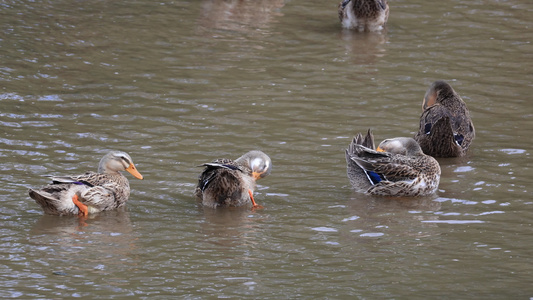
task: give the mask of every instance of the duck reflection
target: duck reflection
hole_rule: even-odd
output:
[[[100,270],[102,266],[122,264],[125,257],[132,256],[132,252],[137,248],[136,243],[137,238],[134,232],[129,213],[123,210],[102,212],[84,220],[76,216],[63,216],[63,217],[44,215],[36,222],[29,234],[31,243],[43,249],[45,257],[49,257],[52,252],[60,256],[54,258],[62,261],[61,265],[67,265],[68,269],[63,271],[70,273],[86,272],[86,270]]]
[[[284,5],[284,0],[208,0],[203,3],[203,8],[200,23],[204,28],[211,28],[241,32],[253,32],[258,28],[267,28],[274,18],[282,15],[280,10]]]
[[[441,202],[435,201],[439,196],[433,195],[425,197],[370,197],[362,197],[359,195],[353,195],[350,202],[350,207],[351,207],[360,211],[365,211],[370,214],[375,212],[386,211],[393,209],[394,210],[404,211],[407,209],[425,211],[438,211],[441,207]]]
[[[348,204],[347,210],[355,216],[353,220],[349,218],[345,219],[346,224],[342,230],[343,234],[346,238],[353,239],[354,235],[359,239],[386,234],[403,235],[407,237],[418,237],[431,236],[432,232],[431,228],[435,228],[437,225],[428,221],[438,220],[438,215],[431,213],[440,210],[441,206],[441,202],[435,200],[439,198],[435,195],[424,197],[367,197],[359,195],[353,195]]]
[[[198,207],[203,212],[204,220],[201,224],[201,230],[206,237],[206,241],[213,244],[230,248],[238,245],[247,244],[253,244],[257,243],[257,240],[249,237],[253,236],[258,231],[257,226],[259,226],[257,221],[261,219],[256,213],[248,207],[231,207],[220,209],[216,209],[205,207]]]
[[[386,52],[384,45],[388,40],[385,32],[364,32],[360,33],[345,29],[341,31],[340,36],[343,41],[347,52],[351,60],[358,64],[374,64],[379,59],[385,56]]]
[[[36,223],[31,232],[34,234],[55,234],[59,235],[64,234],[72,234],[98,232],[105,232],[128,233],[132,233],[132,226],[128,212],[123,209],[112,211],[107,211],[84,218],[76,216],[65,216],[61,217],[48,215],[43,215]]]

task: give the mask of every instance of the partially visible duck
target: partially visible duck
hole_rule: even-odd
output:
[[[414,138],[420,145],[425,154],[437,157],[458,157],[466,155],[468,149],[475,136],[475,130],[470,115],[469,111],[465,103],[449,84],[444,81],[435,81],[429,88],[426,93],[422,103],[423,112],[420,118],[419,129]]]
[[[347,175],[354,190],[372,195],[389,196],[424,196],[433,194],[437,190],[441,172],[438,162],[432,157],[424,154],[416,141],[412,138],[402,137],[387,139],[380,143],[377,149],[373,150],[373,136],[370,129],[364,139],[360,133],[353,140],[346,151]]]
[[[260,208],[261,206],[257,205],[253,197],[253,192],[256,187],[256,180],[263,178],[270,174],[272,167],[271,159],[264,153],[258,150],[254,150],[247,153],[235,160],[225,159],[217,159],[210,163],[206,163],[202,164],[205,168],[199,177],[199,181],[195,191],[195,196],[201,201],[204,206],[215,208],[220,207],[236,207],[251,204],[253,208]]]
[[[137,170],[131,158],[127,153],[120,151],[111,151],[104,156],[100,161],[97,173],[93,172],[87,172],[83,175],[67,176],[48,176],[52,179],[52,183],[40,189],[29,189],[29,196],[37,202],[42,208],[46,214],[55,215],[80,215],[85,216],[103,211],[116,209],[123,206],[129,198],[130,190],[128,179],[120,173],[120,171],[127,171],[140,180],[144,178]]]
[[[388,20],[389,12],[389,6],[386,0],[343,0],[339,5],[338,10],[339,18],[343,27],[349,29],[355,29],[359,31],[378,31],[382,30]]]

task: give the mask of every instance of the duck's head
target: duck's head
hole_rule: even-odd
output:
[[[399,154],[409,156],[415,156],[424,154],[421,148],[417,142],[413,138],[405,137],[398,137],[396,138],[387,139],[381,142],[376,150],[380,152],[386,152],[394,154]]]
[[[98,173],[115,173],[121,171],[126,171],[133,175],[136,179],[143,179],[143,177],[137,170],[131,158],[127,153],[120,151],[111,151],[104,156],[101,160],[99,164]]]
[[[444,81],[439,80],[434,82],[429,88],[426,93],[423,100],[422,106],[423,110],[424,110],[437,104],[442,104],[442,101],[446,99],[455,95],[455,91],[449,84]]]
[[[272,167],[272,163],[270,158],[266,154],[261,151],[257,150],[253,150],[245,154],[236,160],[237,163],[242,163],[248,166],[252,171],[252,175],[255,180],[265,177],[270,174]]]

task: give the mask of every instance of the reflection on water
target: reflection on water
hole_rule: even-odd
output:
[[[227,30],[237,32],[244,32],[254,34],[258,28],[264,28],[269,27],[274,18],[283,16],[281,9],[284,5],[285,0],[229,0],[225,1],[213,0],[205,0],[202,5],[202,12],[200,22],[201,26],[208,28],[213,28],[221,30]]]
[[[38,220],[25,223],[32,228],[24,231],[24,236],[14,237],[9,234],[12,226],[6,226],[2,231],[2,236],[4,243],[0,248],[3,254],[6,248],[12,253],[6,262],[2,264],[3,268],[1,275],[4,279],[3,296],[19,297],[23,294],[29,297],[45,294],[52,298],[61,297],[78,297],[83,294],[76,286],[81,285],[92,285],[96,294],[101,290],[119,292],[124,280],[111,274],[121,273],[139,264],[136,254],[138,234],[134,232],[130,219],[129,213],[121,211],[103,213],[85,220],[81,220],[77,217],[63,217],[44,215],[40,217],[35,214],[31,217]],[[20,280],[24,281],[24,292],[17,288],[13,288],[14,284]]]
[[[434,233],[426,231],[420,222],[431,220],[438,220],[438,212],[441,207],[441,203],[435,199],[438,197],[434,195],[428,197],[408,198],[402,197],[398,198],[382,197],[362,197],[359,195],[354,195],[347,207],[347,211],[354,215],[343,220],[344,224],[343,230],[349,230],[351,236],[360,238],[373,237],[378,237],[390,235],[406,235],[410,237],[425,237]]]
[[[85,218],[74,216],[55,217],[48,215],[44,215],[38,219],[31,231],[32,234],[52,234],[56,235],[80,233],[85,234],[85,233],[109,231],[113,230],[122,233],[131,233],[133,228],[130,219],[129,213],[122,209],[112,211],[108,211],[98,214],[89,216]]]
[[[30,241],[42,251],[44,256],[57,260],[64,260],[68,257],[72,258],[71,265],[63,265],[61,271],[81,275],[93,268],[101,271],[108,268],[115,268],[114,265],[120,265],[125,257],[131,257],[137,247],[136,242],[137,237],[133,229],[128,211],[111,211],[102,213],[86,219],[77,217],[62,217],[43,215],[35,224],[29,234]],[[49,265],[54,269],[55,265]]]
[[[201,232],[205,237],[205,242],[212,243],[217,247],[232,247],[243,244],[247,244],[253,247],[253,244],[258,242],[248,237],[258,232],[261,222],[257,221],[262,219],[262,217],[249,209],[251,208],[239,207],[224,209],[215,209],[204,207],[201,208],[204,218],[200,225]]]
[[[0,296],[24,298],[121,297],[147,298],[175,296],[183,298],[413,298],[466,297],[490,299],[532,298],[530,282],[532,250],[530,241],[531,205],[531,138],[533,107],[528,101],[533,80],[533,34],[528,0],[463,2],[393,1],[386,32],[358,34],[341,30],[336,13],[338,1],[204,1],[95,1],[90,5],[68,1],[40,2],[12,2],[0,5],[1,20],[0,113],[0,220]],[[465,158],[439,160],[443,174],[436,196],[412,199],[388,199],[352,193],[346,174],[344,151],[354,133],[372,128],[378,140],[398,136],[412,136],[420,118],[420,102],[429,84],[437,79],[448,80],[463,93],[476,125],[476,141]],[[126,211],[111,212],[88,218],[46,216],[27,195],[27,188],[44,184],[43,174],[74,174],[94,169],[100,153],[111,149],[123,149],[134,157],[146,180],[134,182]],[[215,210],[198,207],[193,194],[200,170],[195,166],[214,157],[234,157],[256,147],[269,154],[277,168],[259,188],[257,201],[266,209],[254,211],[246,209]]]
[[[351,63],[364,65],[365,64],[372,64],[374,63],[386,55],[386,48],[382,45],[387,42],[387,35],[383,32],[362,32],[360,33],[345,29],[341,31],[341,37],[344,42],[345,49],[350,55],[352,59]]]

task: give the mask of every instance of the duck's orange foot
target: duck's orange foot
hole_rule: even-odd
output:
[[[76,196],[75,194],[72,198],[73,203],[78,207],[79,211],[78,215],[81,216],[87,216],[88,214],[88,207],[79,201],[77,194]]]
[[[255,201],[253,197],[253,194],[251,190],[248,190],[249,195],[252,203],[252,210],[261,209],[265,208],[264,207],[260,205],[258,205]]]
[[[251,210],[254,211],[258,209],[263,209],[265,208],[261,205],[254,205]]]

